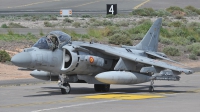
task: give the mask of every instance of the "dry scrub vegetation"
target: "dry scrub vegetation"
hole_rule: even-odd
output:
[[[159,17],[163,18],[162,28],[161,29],[159,42],[159,51],[163,52],[170,56],[174,56],[172,58],[178,61],[187,59],[198,60],[200,53],[200,9],[190,6],[183,8],[173,6],[163,10],[155,10],[151,8],[147,8],[134,10],[129,14],[109,15],[105,16],[101,15],[96,16],[90,15],[77,15],[70,17],[63,18],[56,15],[35,15],[3,16],[0,17],[0,24],[1,28],[8,28],[8,34],[0,34],[0,41],[4,43],[18,43],[31,46],[39,37],[44,36],[44,34],[42,31],[37,34],[39,35],[33,35],[30,31],[25,35],[12,33],[14,32],[10,28],[34,28],[43,29],[49,27],[56,29],[61,29],[72,36],[74,41],[75,40],[89,41],[92,39],[98,42],[107,44],[124,45],[134,45],[138,43],[143,37],[154,21]],[[81,34],[67,29],[70,28],[87,28],[87,34]],[[0,45],[0,49],[6,50],[9,48],[2,45]]]

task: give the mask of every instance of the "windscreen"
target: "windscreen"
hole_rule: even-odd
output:
[[[39,39],[33,46],[34,47],[36,47],[40,49],[49,49],[49,47],[46,40],[46,37],[43,37]]]
[[[34,47],[36,47],[40,49],[49,49],[54,51],[54,50],[58,48],[62,48],[62,46],[67,45],[65,44],[71,43],[71,36],[63,32],[59,31],[53,31],[51,32],[46,36],[39,39],[33,46]]]
[[[59,42],[59,44],[62,44],[60,45],[71,43],[71,36],[61,31],[53,31],[48,34],[50,35],[54,35],[58,38]]]

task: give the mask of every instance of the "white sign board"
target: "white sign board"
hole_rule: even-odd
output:
[[[68,16],[72,15],[72,9],[61,9],[60,11],[60,15],[63,16]]]

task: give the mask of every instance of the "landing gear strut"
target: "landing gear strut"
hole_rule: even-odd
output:
[[[151,82],[149,88],[149,92],[154,92],[154,88],[153,83],[154,85],[154,80],[151,80]]]
[[[96,92],[108,92],[110,89],[110,84],[94,84],[94,88]]]
[[[58,84],[61,89],[61,93],[64,94],[69,94],[71,90],[71,88],[69,84],[66,80],[66,78],[67,78],[65,74],[61,74],[63,75],[59,75],[59,79],[60,79],[58,82]]]

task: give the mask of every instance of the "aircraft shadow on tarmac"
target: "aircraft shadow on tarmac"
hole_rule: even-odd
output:
[[[125,88],[112,88],[112,85],[109,92],[94,92],[96,91],[92,88],[84,87],[73,87],[71,90],[70,94],[75,95],[93,94],[102,93],[102,94],[111,93],[117,93],[130,94],[139,93],[146,94],[151,94],[168,93],[189,93],[187,92],[193,93],[192,91],[180,90],[177,89],[180,88],[189,88],[194,86],[179,86],[169,85],[155,86],[155,92],[152,92],[150,93],[148,89],[149,86],[145,85],[132,85],[134,86],[133,88],[129,87]],[[43,90],[44,88],[44,91],[39,91],[34,95],[28,95],[23,97],[41,97],[46,96],[59,95],[64,95],[62,94],[61,94],[60,89],[59,87],[42,87]],[[45,89],[49,89],[47,90],[45,91]],[[163,88],[158,88],[161,87]],[[168,89],[165,89],[166,88]]]

